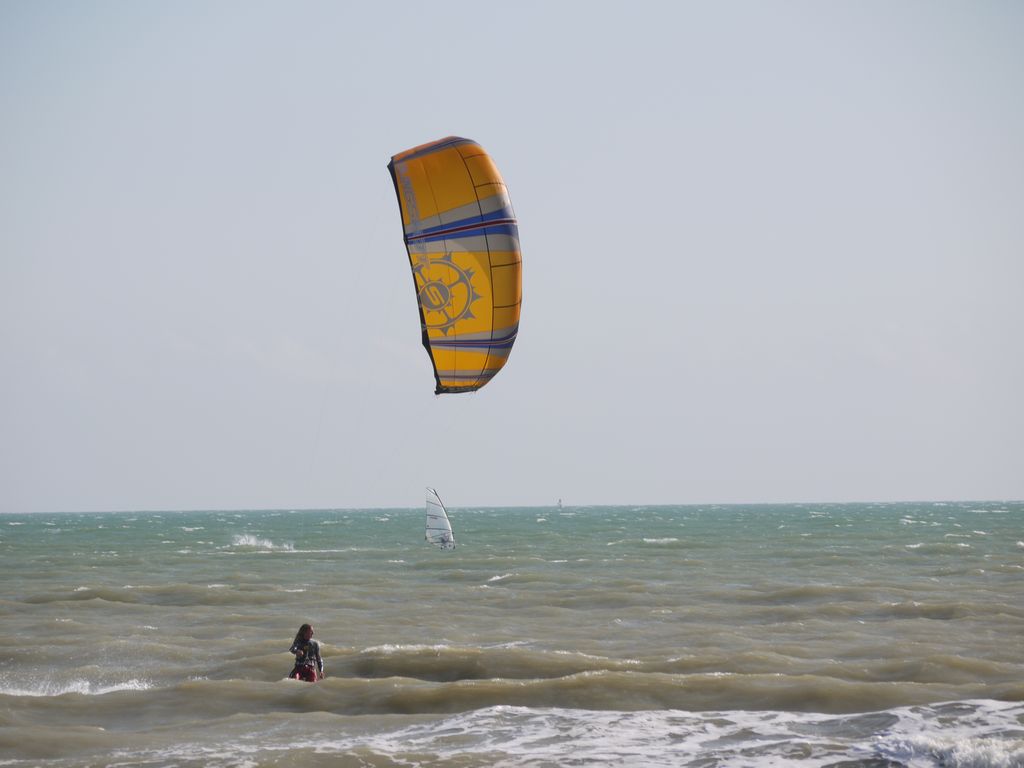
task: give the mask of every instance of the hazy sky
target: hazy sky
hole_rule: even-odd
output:
[[[145,509],[418,506],[429,483],[453,506],[664,503],[1024,498],[1024,4],[1017,2],[407,2],[0,2],[0,512]],[[520,222],[525,291],[519,338],[505,369],[478,394],[435,397],[387,162],[397,152],[453,133],[480,141],[501,168]]]

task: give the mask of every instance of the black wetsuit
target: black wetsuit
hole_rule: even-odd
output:
[[[290,652],[296,655],[296,663],[289,677],[306,680],[311,682],[323,677],[324,666],[318,641],[313,638],[307,641],[298,640],[291,645]]]

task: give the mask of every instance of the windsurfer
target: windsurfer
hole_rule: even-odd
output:
[[[289,650],[296,658],[294,667],[289,674],[290,678],[302,680],[308,682],[315,682],[324,677],[324,666],[319,641],[312,639],[314,632],[312,626],[307,623],[300,627]]]

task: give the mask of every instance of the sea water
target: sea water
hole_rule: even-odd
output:
[[[19,766],[844,766],[1024,766],[1024,502],[979,503],[450,509],[458,547],[446,553],[423,542],[423,509],[0,515],[0,765]],[[323,648],[327,679],[314,685],[286,679],[292,660],[286,649],[304,622],[312,623]]]

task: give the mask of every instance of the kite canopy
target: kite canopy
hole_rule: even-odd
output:
[[[418,298],[423,344],[431,358],[436,382],[435,394],[474,391],[484,386],[505,365],[517,335],[522,294],[521,261],[517,224],[502,177],[488,154],[475,142],[465,138],[449,137],[396,154],[389,164],[401,211],[405,241]]]

